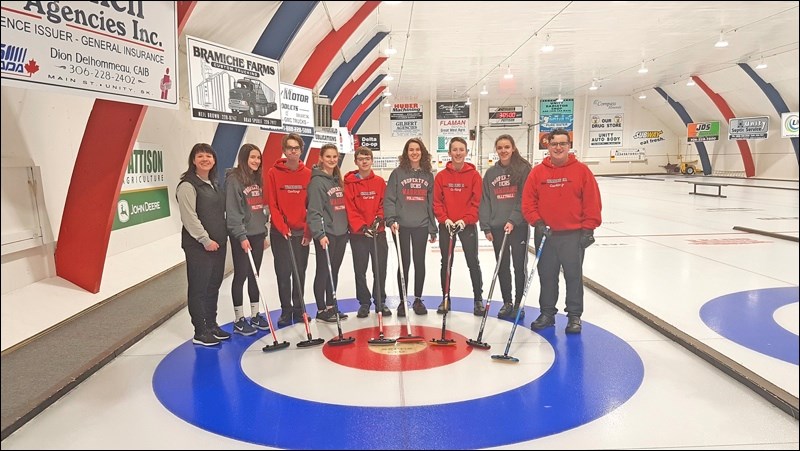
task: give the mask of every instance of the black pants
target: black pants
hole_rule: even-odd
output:
[[[334,306],[333,288],[331,285],[328,270],[328,264],[325,250],[320,245],[318,240],[314,240],[316,255],[316,272],[313,286],[316,303],[318,310],[324,310],[328,306]],[[329,242],[327,251],[330,257],[332,277],[335,285],[338,285],[338,278],[339,270],[343,260],[348,238],[348,234],[339,236],[327,235]]]
[[[582,267],[585,250],[580,244],[581,230],[563,232],[553,232],[545,241],[537,268],[541,286],[539,301],[541,312],[550,315],[555,315],[558,311],[556,305],[559,295],[559,272],[563,269],[566,286],[566,306],[565,310],[569,316],[581,316],[583,312],[583,298]]]
[[[217,307],[219,291],[223,278],[226,253],[226,248],[224,240],[217,251],[207,251],[199,243],[184,247],[188,284],[188,309],[196,335],[203,334],[206,330],[216,326]]]
[[[409,281],[409,273],[413,247],[413,259],[415,275],[414,288],[414,293],[415,298],[421,298],[423,293],[424,284],[426,272],[425,261],[425,254],[429,235],[427,226],[423,227],[403,227],[401,226],[398,231],[400,250],[403,265],[402,274],[406,284],[402,287],[400,269],[398,269],[397,279],[399,291],[408,294],[407,289]],[[396,239],[393,233],[393,239]]]
[[[376,306],[385,302],[386,296],[386,271],[388,255],[388,246],[385,233],[380,233],[374,239],[358,234],[350,234],[350,241],[355,278],[356,290],[356,297],[361,305],[369,305],[372,297]],[[372,264],[373,281],[371,294],[366,279],[366,270],[371,257]],[[375,243],[377,243],[377,256],[375,250]]]
[[[527,262],[528,250],[529,230],[528,223],[516,226],[506,239],[506,244],[503,256],[499,263],[498,274],[503,302],[508,304],[512,301],[511,278],[510,264],[513,259],[514,273],[515,291],[513,299],[515,303],[521,302],[525,286],[527,274]],[[491,232],[493,236],[493,245],[496,258],[499,256],[505,232],[502,228],[491,228]]]
[[[291,236],[289,241],[274,228],[270,232],[271,244],[278,287],[278,291],[282,313],[291,313],[293,305],[296,312],[300,312],[304,307],[303,293],[309,256],[309,246],[302,246],[302,236]],[[295,280],[291,255],[289,249],[290,244],[294,253],[299,278]]]
[[[473,296],[475,300],[482,300],[482,279],[481,270],[478,257],[478,245],[477,226],[474,224],[466,225],[464,230],[460,231],[457,235],[461,242],[466,261],[468,266],[473,290]],[[445,225],[440,223],[439,231],[441,254],[441,272],[440,272],[442,291],[443,295],[448,293],[447,278],[448,265],[450,264],[448,254],[450,242],[450,235]],[[455,274],[451,274],[450,286],[452,284]]]
[[[232,282],[231,291],[234,307],[241,307],[243,304],[243,285],[246,279],[248,285],[248,292],[250,303],[259,303],[259,297],[258,287],[250,265],[249,259],[246,252],[241,247],[241,242],[236,238],[231,236],[230,238],[233,266],[234,264],[234,273]],[[247,235],[252,249],[251,252],[257,270],[260,270],[264,252],[264,245],[266,234]]]

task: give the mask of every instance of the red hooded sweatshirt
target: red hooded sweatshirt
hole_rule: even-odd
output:
[[[384,218],[383,205],[386,186],[385,180],[371,172],[364,178],[360,177],[356,169],[347,173],[344,178],[345,188],[345,200],[350,232],[354,234],[362,234],[362,226],[371,227],[376,217]],[[382,220],[378,231],[384,231]]]
[[[445,169],[435,176],[433,210],[438,221],[441,225],[448,219],[455,221],[463,219],[466,225],[478,223],[479,213],[479,207],[482,194],[482,182],[480,174],[476,171],[475,166],[470,163],[465,162],[459,172],[455,170],[452,162],[448,162]]]
[[[523,191],[522,204],[522,212],[525,219],[532,225],[541,220],[554,231],[595,230],[601,223],[601,199],[598,185],[592,172],[586,165],[578,161],[571,153],[565,165],[556,168],[551,162],[550,157],[546,157],[541,164],[535,166],[528,177]]]
[[[297,170],[292,170],[286,166],[286,158],[279,158],[268,172],[266,190],[271,216],[271,225],[284,236],[293,231],[303,230],[305,238],[311,236],[306,224],[306,211],[307,189],[311,176],[311,171],[300,161]]]

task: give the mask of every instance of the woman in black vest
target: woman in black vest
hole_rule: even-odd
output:
[[[195,331],[192,343],[206,346],[218,345],[221,340],[230,338],[230,333],[222,330],[216,322],[218,296],[224,273],[227,234],[225,216],[225,196],[218,186],[216,173],[217,157],[211,145],[204,143],[198,143],[193,146],[188,159],[188,170],[181,175],[181,181],[178,185],[176,194],[182,223],[182,247],[185,253],[188,282],[188,308]]]

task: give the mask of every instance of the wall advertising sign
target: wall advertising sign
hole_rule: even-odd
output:
[[[124,178],[117,204],[117,210],[111,230],[116,230],[152,221],[170,216],[169,196],[164,173],[164,151],[161,145],[136,142],[133,147]]]
[[[614,130],[623,130],[623,120],[624,114],[619,113],[617,114],[592,114],[590,117],[590,125],[591,131]]]
[[[397,103],[392,106],[390,113],[390,119],[393,137],[417,137],[422,136],[423,128],[422,119],[423,121],[423,114],[422,105],[418,103]]]
[[[590,132],[590,147],[618,147],[622,146],[623,140],[623,131]]]
[[[767,139],[769,128],[769,116],[760,116],[758,117],[732,118],[729,121],[728,140],[734,140],[763,139]]]
[[[523,106],[510,106],[508,107],[489,107],[489,117],[488,122],[490,126],[506,126],[521,125],[523,121]]]
[[[615,149],[611,151],[610,156],[610,162],[633,161],[645,161],[647,158],[644,149],[629,148],[631,149]]]
[[[370,148],[374,152],[380,151],[380,134],[359,134],[353,135],[354,141],[354,147],[358,148],[358,147],[362,146]]]
[[[123,2],[50,1],[44,2],[2,1],[2,84],[21,88],[54,90],[109,100],[143,105],[178,109],[178,55],[176,1]]]
[[[687,142],[694,142],[715,141],[719,140],[720,121],[710,121],[708,122],[689,123],[687,126]]]
[[[282,125],[279,127],[273,127],[267,126],[262,129],[273,131],[287,133],[297,133],[301,135],[314,136],[314,108],[312,94],[310,89],[285,83],[280,83],[280,94],[282,114]]]
[[[570,142],[573,142],[574,112],[574,99],[564,99],[560,102],[556,99],[540,99],[539,138],[539,149],[543,150],[547,150],[547,135],[554,130],[560,128],[564,129],[570,133]]]
[[[469,106],[464,102],[437,102],[436,105],[437,110],[436,111],[437,119],[469,119]]]
[[[214,43],[187,36],[187,52],[190,102],[193,119],[247,125],[282,127],[282,112],[281,99],[278,94],[280,89],[278,61],[243,52]]]
[[[438,135],[448,139],[455,137],[467,138],[469,134],[468,127],[468,119],[438,119]]]
[[[782,113],[781,118],[782,127],[781,128],[781,136],[784,138],[798,138],[798,112],[790,112],[788,113]]]

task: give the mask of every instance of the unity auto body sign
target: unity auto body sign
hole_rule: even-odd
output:
[[[104,99],[129,103],[178,109],[177,18],[175,1],[90,2],[86,1],[2,1],[2,84],[21,88],[57,90]]]

